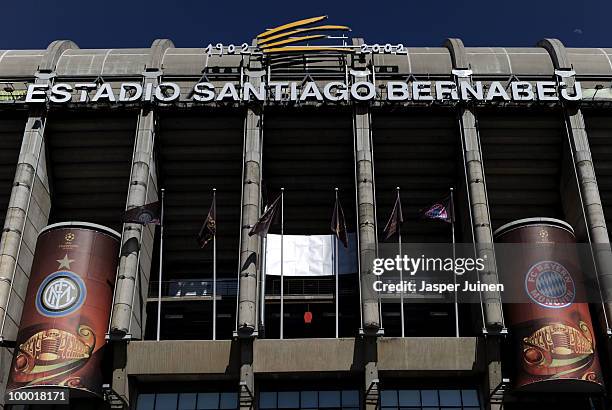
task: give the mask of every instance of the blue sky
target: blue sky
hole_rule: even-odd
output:
[[[612,47],[612,0],[472,0],[369,1],[321,0],[296,1],[209,0],[6,0],[1,8],[0,49],[44,49],[53,39],[72,39],[82,48],[148,47],[155,38],[170,38],[177,47],[196,47],[214,43],[243,43],[267,27],[298,19],[324,14],[330,15],[329,24],[347,24],[353,29],[352,36],[365,38],[366,43],[402,43],[408,46],[440,46],[446,37],[461,37],[467,46],[533,46],[540,38],[553,37],[561,39],[567,46],[582,47]]]

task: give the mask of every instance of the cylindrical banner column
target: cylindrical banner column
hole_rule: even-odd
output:
[[[38,238],[15,351],[6,391],[41,386],[59,386],[73,389],[73,395],[101,395],[102,379],[102,357],[105,343],[104,339],[108,324],[117,265],[120,234],[108,228],[90,223],[71,222],[51,225],[42,230]]]
[[[585,392],[602,391],[603,379],[595,345],[595,338],[588,304],[585,299],[584,278],[580,265],[573,229],[566,222],[550,218],[530,218],[516,221],[500,227],[495,233],[495,240],[498,244],[497,259],[506,287],[506,293],[512,295],[505,305],[507,322],[512,339],[516,369],[514,383],[516,390],[557,392],[564,391]]]

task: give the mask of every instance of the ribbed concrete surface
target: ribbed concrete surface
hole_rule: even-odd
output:
[[[448,372],[452,371],[467,372],[474,372],[478,371],[480,363],[478,359],[479,355],[484,352],[479,351],[484,345],[481,339],[474,337],[447,338],[422,337],[418,338],[382,338],[378,340],[378,361],[379,371],[409,371]]]
[[[237,347],[232,341],[141,341],[139,342],[131,342],[128,346],[127,358],[128,356],[127,373],[131,375],[198,374],[236,374],[238,370],[237,365],[238,354]]]

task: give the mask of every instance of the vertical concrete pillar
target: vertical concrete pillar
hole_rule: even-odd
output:
[[[237,331],[239,336],[252,336],[256,328],[257,270],[259,254],[259,235],[248,236],[251,227],[258,221],[260,210],[260,191],[262,148],[262,108],[253,106],[247,108],[245,127],[244,147],[242,207],[240,258],[238,325]]]
[[[364,382],[364,388],[366,392],[365,405],[367,409],[378,409],[379,400],[378,381],[377,339],[381,328],[381,316],[379,298],[373,288],[376,277],[373,273],[373,262],[377,255],[377,225],[375,207],[375,192],[372,133],[371,128],[371,115],[368,104],[353,103],[353,114],[354,155],[356,178],[357,202],[357,226],[359,261],[359,276],[361,291],[362,324],[363,344],[364,349],[363,354],[365,375]],[[373,63],[369,66],[356,60],[352,62],[357,70],[374,70]],[[352,44],[358,46],[363,43],[363,39],[354,39]],[[374,81],[374,73],[370,72],[370,80]]]
[[[465,105],[459,105],[458,110],[459,123],[464,164],[467,182],[467,192],[469,196],[473,238],[475,243],[477,255],[485,261],[485,268],[481,274],[480,279],[483,283],[494,284],[498,283],[497,269],[495,262],[491,222],[484,175],[484,166],[482,157],[480,136],[477,127],[477,122],[472,107]],[[488,337],[486,341],[486,356],[485,360],[487,368],[484,380],[486,399],[502,383],[501,364],[501,345],[498,337]],[[482,297],[484,316],[484,331],[492,330],[497,331],[502,330],[504,326],[500,292],[482,292]],[[470,66],[465,51],[463,43],[460,39],[448,39],[445,44],[450,52],[454,70],[460,70],[469,73]],[[500,409],[502,405],[498,403],[492,404],[488,399],[485,404],[487,409]],[[471,81],[469,77],[458,80],[460,81]]]
[[[360,277],[362,292],[363,328],[365,333],[376,334],[381,325],[380,321],[378,297],[373,289],[373,283],[376,278],[372,271],[373,260],[376,256],[376,234],[375,205],[373,173],[373,149],[370,135],[371,131],[370,114],[367,106],[355,105],[354,110],[354,125],[355,151],[358,209],[358,223],[360,266]]]
[[[484,174],[484,166],[480,147],[481,143],[475,115],[471,107],[463,105],[458,107],[458,112],[465,170],[467,175],[467,189],[470,200],[470,210],[472,217],[472,229],[478,257],[485,259],[485,268],[481,274],[480,281],[489,284],[498,284],[498,278],[493,249],[493,240]],[[503,326],[503,317],[500,296],[499,292],[482,292],[484,311],[484,327],[489,330],[501,330]],[[445,44],[451,54],[454,70],[469,70],[469,65],[462,41],[458,39],[449,39]],[[470,81],[468,77],[458,81]]]
[[[144,231],[152,228],[151,227],[130,223],[125,223],[123,229],[122,242],[111,321],[110,334],[111,339],[132,338],[139,338],[142,334],[142,327],[140,313],[135,304],[137,289],[139,285],[140,255],[142,244],[141,240],[145,238]],[[131,173],[131,178],[126,209],[130,209],[140,206],[157,199],[157,194],[149,190],[150,171],[152,166],[155,132],[155,113],[150,109],[142,108],[139,116]],[[149,271],[142,272],[148,284]],[[156,79],[150,78],[144,81],[156,81]]]
[[[366,410],[376,410],[380,408],[380,401],[379,378],[377,360],[377,343],[378,339],[375,335],[371,337],[367,336],[363,339],[364,355],[365,389],[366,394],[364,402]]]
[[[140,339],[144,338],[146,318],[146,302],[151,272],[150,271],[153,253],[155,226],[126,223],[123,227],[121,250],[110,322],[109,340],[128,341],[133,338]],[[157,174],[154,155],[156,114],[152,107],[146,105],[140,110],[137,125],[131,169],[131,177],[125,209],[131,209],[158,200]],[[113,345],[113,374],[111,386],[113,393],[119,396],[121,405],[130,406],[130,386],[125,367],[127,363],[125,342]],[[169,40],[162,39],[154,41],[151,47],[150,59],[143,75],[143,86],[150,84],[154,87],[158,85],[162,73],[160,69],[164,52],[175,45]]]
[[[569,140],[569,144],[576,172],[579,193],[581,197],[586,227],[593,247],[597,271],[604,300],[605,309],[609,322],[612,318],[612,251],[610,247],[610,241],[595,173],[583,114],[579,106],[567,102],[564,106],[564,114]],[[546,49],[550,55],[559,78],[571,89],[575,82],[574,73],[563,44],[558,39],[543,39],[538,45]]]
[[[598,303],[593,304],[600,316],[598,322],[607,335],[601,335],[604,342],[600,344],[601,359],[607,361],[608,367],[612,365],[612,345],[610,339],[611,330],[610,325],[612,318],[612,251],[605,218],[586,130],[585,121],[580,107],[571,103],[564,103],[563,111],[568,137],[568,143],[571,153],[570,158],[575,169],[569,172],[576,178],[581,210],[577,213],[584,218],[584,225],[592,246],[599,283],[604,301],[601,309]],[[564,45],[558,39],[544,39],[537,44],[546,49],[550,55],[556,71],[559,82],[563,82],[570,90],[575,84],[575,74],[569,61]],[[609,395],[612,391],[612,386],[607,382],[607,391]]]
[[[30,271],[39,231],[47,225],[51,206],[51,201],[47,171],[44,132],[46,121],[46,111],[44,106],[32,108],[25,127],[13,185],[0,242],[0,342],[10,345],[16,338],[28,284]],[[55,66],[63,51],[78,47],[70,41],[55,41],[49,45],[35,76],[35,83],[52,86]],[[0,407],[2,406],[7,379],[13,352],[12,348],[0,347]]]
[[[257,335],[256,329],[258,316],[258,275],[260,240],[258,235],[248,236],[250,229],[257,221],[260,215],[263,138],[263,106],[254,104],[247,107],[245,121],[243,151],[243,177],[240,245],[239,262],[239,293],[238,300],[237,335],[240,339],[241,364],[240,369],[240,408],[246,410],[255,407],[253,395],[255,391],[253,367],[253,340]],[[260,61],[254,58],[246,63],[245,80],[258,87],[261,81],[262,66]]]
[[[144,306],[135,306],[137,301],[146,299],[146,294],[148,290],[154,233],[154,225],[144,226],[127,222],[123,227],[122,241],[117,278],[115,286],[115,295],[112,310],[109,338],[114,340],[126,338],[142,338],[144,333],[145,310]],[[149,106],[144,106],[139,113],[131,169],[131,178],[127,198],[126,209],[131,209],[158,200],[154,156],[156,112]],[[165,50],[174,46],[170,40],[156,40],[151,47],[151,57],[143,76],[144,87],[151,83],[153,87],[158,85],[161,75],[161,59]],[[136,297],[140,291],[140,297]]]
[[[253,395],[255,391],[253,367],[253,338],[248,338],[240,340],[240,353],[241,359],[240,372],[239,401],[240,410],[251,410],[256,408]]]

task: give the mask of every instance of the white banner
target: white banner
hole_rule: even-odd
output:
[[[329,276],[334,275],[334,265],[335,235],[283,235],[283,276]],[[265,257],[265,274],[280,276],[281,266],[281,235],[267,234]],[[345,249],[341,241],[338,245],[338,257],[339,274],[345,274],[356,273],[358,269],[357,260],[356,237],[354,233],[348,233],[349,247]]]

